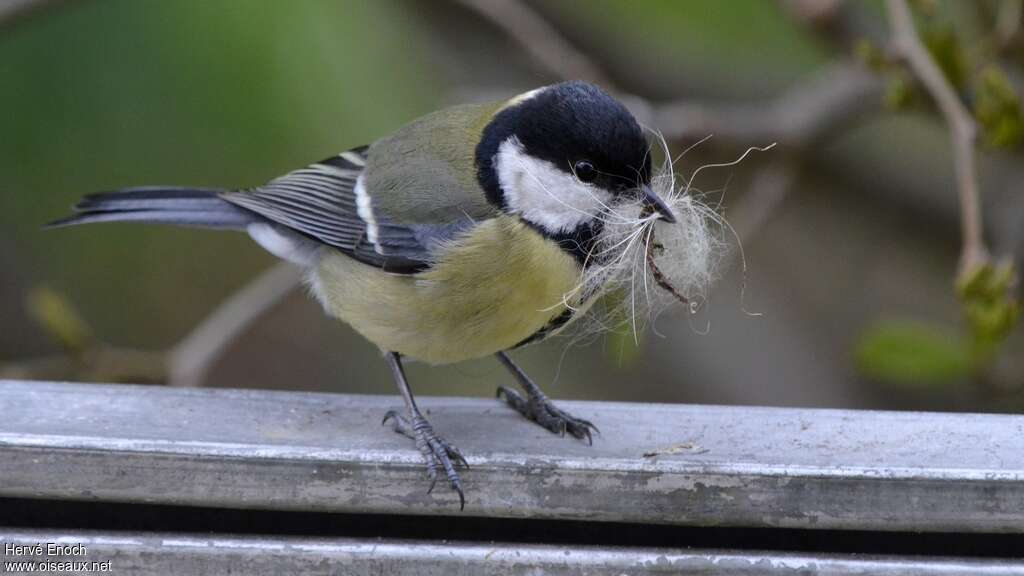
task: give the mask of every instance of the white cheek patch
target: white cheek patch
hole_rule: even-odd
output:
[[[503,142],[500,146],[494,162],[500,185],[509,211],[520,215],[524,220],[537,225],[552,233],[570,232],[582,224],[597,218],[613,198],[609,192],[581,182],[573,175],[547,161],[531,157],[524,150],[520,141],[513,137]]]

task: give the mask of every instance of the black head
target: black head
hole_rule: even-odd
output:
[[[514,98],[497,114],[486,128],[476,153],[479,179],[491,202],[506,209],[510,208],[510,190],[503,189],[499,156],[503,144],[513,139],[527,158],[543,162],[594,189],[602,190],[614,195],[635,191],[650,182],[651,168],[649,146],[637,121],[623,105],[598,87],[584,82],[572,81],[541,88]],[[570,191],[551,189],[556,194]]]
[[[627,196],[648,203],[668,221],[674,221],[671,210],[650,188],[651,164],[648,144],[638,123],[624,106],[598,87],[582,82],[565,82],[532,91],[507,101],[485,128],[476,151],[478,178],[490,202],[509,214],[514,214],[579,258],[581,262],[587,261],[596,236],[601,230],[602,216],[619,197]]]

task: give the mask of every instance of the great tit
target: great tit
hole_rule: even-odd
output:
[[[587,308],[575,288],[584,269],[592,260],[603,209],[620,198],[639,199],[669,222],[675,221],[671,209],[651,189],[651,152],[640,125],[623,105],[594,85],[577,81],[539,88],[504,101],[451,107],[426,115],[367,146],[355,148],[287,174],[256,188],[235,190],[155,186],[134,188],[85,196],[70,217],[52,223],[53,227],[119,220],[244,231],[269,252],[304,268],[311,291],[329,314],[349,324],[383,351],[405,403],[405,412],[390,411],[383,421],[412,439],[424,458],[432,489],[441,470],[465,507],[458,467],[467,465],[462,453],[436,433],[417,406],[403,370],[402,356],[439,365],[494,354],[513,374],[526,396],[503,386],[497,392],[512,408],[549,430],[589,441],[594,424],[557,408],[506,353],[557,333]]]

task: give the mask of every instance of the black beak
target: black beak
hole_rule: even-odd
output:
[[[676,223],[676,218],[671,209],[651,188],[649,185],[643,184],[640,190],[644,204],[654,209],[660,216],[664,220],[669,223]]]

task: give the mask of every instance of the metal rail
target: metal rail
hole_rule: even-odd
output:
[[[1024,416],[918,413],[576,402],[561,402],[566,409],[601,426],[593,446],[552,435],[490,399],[424,398],[420,401],[438,431],[461,449],[472,467],[463,474],[467,500],[465,515],[634,522],[659,524],[957,532],[1024,532]],[[410,442],[380,426],[381,415],[401,403],[393,397],[32,382],[0,381],[0,497],[178,504],[213,507],[393,514],[459,514],[454,496],[440,487],[428,496],[420,457]]]
[[[498,544],[449,543],[407,541],[235,536],[211,536],[203,534],[155,534],[137,535],[103,532],[57,533],[50,531],[0,530],[0,543],[31,547],[43,542],[42,554],[0,555],[3,562],[68,562],[105,563],[110,574],[188,574],[194,576],[229,574],[263,575],[300,574],[307,576],[346,574],[374,574],[432,576],[447,576],[563,574],[601,576],[637,576],[667,574],[754,576],[808,575],[861,576],[869,574],[951,576],[1018,576],[1024,572],[1022,564],[997,561],[938,558],[902,558],[873,556],[778,554],[747,552],[623,548],[603,549],[583,546],[561,547],[542,545],[522,545],[511,547]],[[46,556],[46,543],[79,547],[75,556]]]

